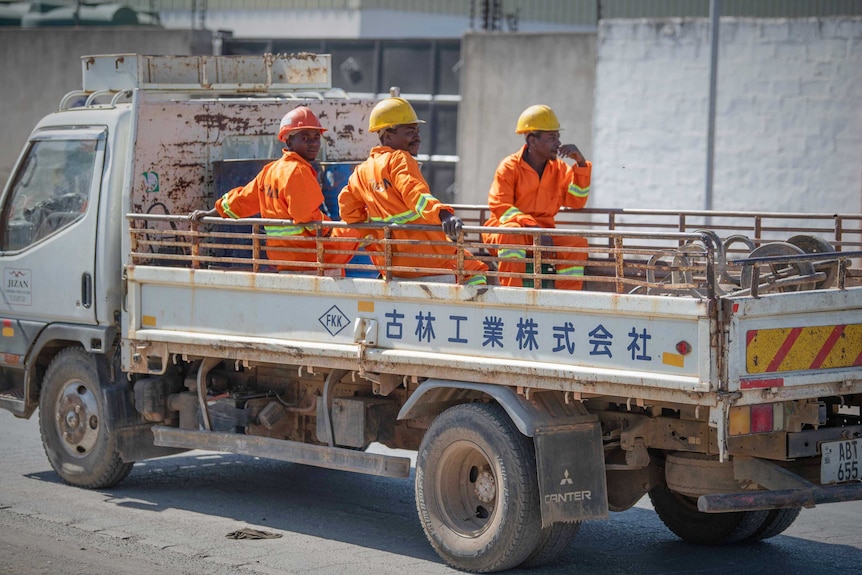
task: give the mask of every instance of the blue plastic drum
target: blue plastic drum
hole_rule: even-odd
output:
[[[328,209],[330,217],[334,220],[339,219],[338,195],[347,183],[350,176],[358,163],[354,162],[322,162],[322,189],[324,197],[324,202]],[[378,278],[378,272],[371,270],[346,270],[345,277],[362,278]],[[349,264],[363,264],[372,265],[373,263],[368,255],[362,253],[355,256],[350,260]]]

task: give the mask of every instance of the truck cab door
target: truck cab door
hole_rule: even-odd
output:
[[[79,324],[95,324],[97,320],[94,289],[99,193],[105,159],[107,129],[100,127],[99,128],[52,129],[39,131],[33,135],[3,196],[0,212],[0,271],[2,282],[0,293],[0,318],[3,322],[0,353],[20,354],[21,345],[29,346],[41,326],[56,322]]]

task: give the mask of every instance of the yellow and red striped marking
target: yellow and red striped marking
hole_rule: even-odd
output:
[[[749,330],[746,337],[746,368],[748,373],[770,373],[800,370],[812,370],[862,366],[862,324],[848,324],[823,326]]]

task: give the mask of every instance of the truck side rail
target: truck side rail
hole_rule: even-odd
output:
[[[557,227],[571,227],[622,232],[642,230],[661,232],[687,232],[708,229],[724,239],[745,237],[752,241],[755,247],[767,242],[784,241],[793,236],[802,233],[819,236],[830,243],[837,251],[857,251],[862,249],[862,213],[815,213],[736,211],[645,209],[609,208],[587,208],[576,210],[563,208],[556,217]],[[491,209],[485,205],[454,204],[453,207],[466,223],[479,226],[491,216]],[[743,245],[738,243],[732,251],[739,252]]]
[[[463,229],[455,255],[454,280],[460,283],[469,275],[464,265],[465,258],[474,258],[488,264],[488,283],[494,285],[505,277],[520,277],[524,286],[539,289],[554,288],[556,266],[574,260],[585,262],[583,280],[588,290],[633,294],[684,296],[711,299],[723,296],[757,296],[768,291],[795,291],[855,285],[858,270],[852,269],[853,259],[862,257],[862,252],[850,249],[861,243],[845,239],[836,248],[818,236],[803,235],[802,248],[786,242],[769,241],[763,225],[754,239],[735,233],[723,239],[713,230],[669,231],[646,231],[641,223],[638,230],[599,230],[594,226],[574,229],[565,225],[552,229],[532,228],[510,229],[467,225]],[[407,268],[393,265],[393,253],[421,242],[394,233],[406,230],[440,231],[440,227],[430,226],[320,222],[304,224],[316,237],[294,236],[297,246],[266,247],[264,225],[293,225],[290,220],[205,218],[195,223],[185,216],[151,214],[128,214],[131,239],[130,264],[219,269],[242,269],[255,272],[273,271],[274,259],[291,259],[290,252],[307,261],[291,261],[299,273],[322,276],[381,277],[385,282],[405,273],[432,276],[440,273],[439,254],[421,253],[417,257],[428,260],[428,266]],[[519,248],[525,252],[526,272],[503,272],[498,268],[506,248]],[[491,232],[504,236],[530,236],[533,245],[483,243],[481,234]],[[589,246],[584,248],[543,245],[543,237],[585,237]],[[329,236],[336,228],[351,228],[365,238],[357,249],[355,238]],[[326,262],[326,255],[342,254],[351,260],[343,264]],[[862,236],[856,229],[842,232],[842,237]],[[848,220],[862,225],[862,216],[847,216]],[[367,258],[371,256],[383,263],[379,269]],[[773,235],[784,228],[768,228]],[[446,245],[449,241],[421,243]]]

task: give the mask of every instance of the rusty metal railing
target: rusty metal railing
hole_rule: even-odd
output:
[[[254,218],[235,220],[208,218],[195,222],[182,215],[128,214],[131,244],[129,264],[250,271],[257,273],[275,272],[287,262],[295,273],[395,280],[406,277],[451,275],[456,283],[465,283],[472,273],[465,263],[472,258],[487,265],[487,284],[507,283],[511,277],[530,289],[553,289],[564,278],[556,273],[558,267],[583,262],[583,289],[645,295],[667,295],[706,298],[749,295],[755,297],[770,291],[793,291],[855,285],[854,259],[862,258],[862,251],[847,249],[862,245],[862,215],[834,216],[830,229],[838,239],[835,247],[818,236],[806,235],[827,229],[818,218],[806,218],[807,227],[772,223],[775,218],[793,221],[799,214],[747,214],[739,212],[670,212],[658,210],[585,210],[562,213],[558,228],[492,228],[466,224],[456,244],[447,240],[431,241],[410,237],[410,231],[441,231],[439,226],[363,224],[349,226],[339,221],[306,224],[316,237],[298,236],[295,247],[286,237],[283,246],[267,246],[264,225],[288,225],[291,221]],[[523,271],[501,270],[501,252],[515,249],[523,251]],[[488,207],[458,206],[458,212],[468,224],[484,222]],[[331,236],[331,230],[348,227],[364,238],[356,248],[357,238]],[[773,238],[806,232],[801,248]],[[408,252],[419,265],[396,265],[397,255]],[[587,247],[560,245],[562,238],[585,238]],[[502,240],[494,244],[482,242],[482,234],[496,233]],[[707,216],[717,224],[711,229],[695,228]],[[506,238],[529,237],[528,244]],[[441,254],[418,248],[434,246]],[[729,234],[722,238],[716,230]]]

